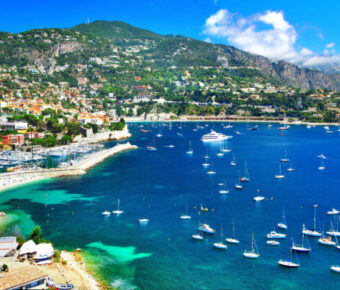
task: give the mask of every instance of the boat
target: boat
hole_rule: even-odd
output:
[[[243,254],[246,258],[255,259],[259,257],[260,255],[257,248],[254,236],[252,233],[252,250],[250,251],[245,250]]]
[[[219,190],[219,194],[228,194],[229,192],[228,185],[227,187],[227,182],[225,181],[226,182],[222,184],[219,186],[223,186],[223,188]]]
[[[150,130],[144,129],[140,129],[140,132],[143,133],[149,133],[152,131]]]
[[[211,132],[202,136],[201,141],[204,142],[217,142],[230,139],[232,138],[232,136],[228,136],[221,133],[217,133],[216,131],[212,130],[211,131]]]
[[[324,154],[320,154],[316,157],[323,159],[327,159],[327,158]]]
[[[280,242],[273,240],[267,240],[266,243],[267,245],[276,246],[280,245]]]
[[[333,271],[337,273],[340,273],[340,266],[334,265],[330,267],[331,271]]]
[[[53,284],[53,289],[60,290],[66,290],[73,289],[74,287],[74,285],[72,284]]]
[[[186,154],[191,155],[193,154],[193,149],[192,148],[191,141],[189,141],[189,149],[186,153]]]
[[[235,183],[235,189],[242,190],[243,186],[240,184],[239,183]]]
[[[297,268],[301,265],[297,262],[299,261],[295,262],[293,260],[293,251],[291,248],[290,253],[290,258],[286,260],[280,260],[278,261],[278,265],[288,268]],[[295,253],[296,259],[297,259],[298,259],[297,256]]]
[[[191,219],[191,217],[188,213],[188,203],[186,203],[186,214],[180,216],[180,219],[185,220]]]
[[[211,168],[208,172],[207,170],[207,174],[212,175],[216,174],[216,171],[215,173],[213,165],[212,163]]]
[[[311,127],[311,125],[307,125],[307,129],[310,129]]]
[[[225,146],[223,146],[220,150],[221,152],[226,153],[230,152],[231,150],[232,149],[228,149],[228,144],[229,143],[225,142]]]
[[[164,135],[161,134],[161,125],[159,128],[159,133],[155,136],[159,138],[160,138]]]
[[[111,212],[106,210],[107,211],[103,211],[102,214],[102,215],[106,216],[110,216],[111,214]]]
[[[152,146],[148,146],[146,147],[148,151],[157,151],[157,148]]]
[[[167,148],[175,148],[175,146],[173,145],[168,145],[163,147]]]
[[[327,210],[327,215],[338,215],[340,212],[340,211],[333,208],[332,210],[328,211]]]
[[[254,130],[252,131],[258,130],[258,125],[256,125],[252,127],[248,130]]]
[[[285,175],[282,174],[282,171],[281,162],[279,168],[280,168],[279,172],[280,173],[275,175],[275,179],[281,179],[285,178]]]
[[[233,154],[233,158],[231,162],[230,163],[231,166],[236,166],[235,154]]]
[[[112,211],[113,214],[119,215],[123,213],[125,211],[121,210],[120,209],[120,200],[118,197],[117,202],[117,210]]]
[[[332,240],[332,237],[330,236],[326,237],[328,236],[325,236],[325,232],[323,228],[323,235],[322,237],[318,239],[318,243],[322,244],[323,245],[332,246],[336,246],[336,242]]]
[[[309,247],[305,247],[304,244],[304,234],[305,236],[304,229],[304,224],[303,226],[302,237],[302,241],[301,245],[295,244],[292,239],[292,245],[291,249],[294,251],[298,252],[307,253],[311,251],[311,249],[308,238],[307,239],[307,240]]]
[[[272,124],[268,124],[268,126],[266,127],[271,128],[272,126]]]
[[[148,224],[149,223],[149,219],[143,218],[144,219],[140,219],[138,220],[140,224]]]
[[[199,231],[204,232],[210,234],[215,234],[216,230],[212,228],[207,224],[203,224],[199,227]]]
[[[6,213],[2,211],[0,213],[0,217],[5,217],[6,215]]]
[[[218,157],[223,157],[224,155],[224,153],[223,152],[219,152],[215,155]]]
[[[240,135],[238,134],[242,134],[238,131],[235,131],[235,134]]]
[[[209,157],[208,152],[204,157],[205,160],[203,164],[202,162],[202,166],[204,167],[207,167],[211,165],[208,163],[208,161]]]
[[[245,160],[245,163],[244,176],[238,179],[242,182],[249,182],[250,180],[249,173],[247,168],[247,164]]]
[[[200,210],[204,212],[208,212],[208,208],[203,207],[202,203],[200,206]]]
[[[283,119],[284,123],[283,121],[283,126],[281,126],[277,129],[280,130],[282,131],[283,130],[288,130],[289,128],[290,127],[286,125],[286,113],[284,113],[284,121]]]
[[[325,233],[330,236],[339,237],[340,235],[340,233],[338,229],[338,224],[339,218],[337,218],[337,229],[335,230],[334,226],[333,228],[333,224],[334,223],[330,222],[330,230]]]
[[[290,160],[290,165],[286,170],[287,172],[291,172],[295,171],[295,170],[292,165],[292,163]]]
[[[318,170],[323,171],[321,170],[325,170],[324,159],[322,159],[321,162],[320,167],[319,165]]]
[[[303,229],[302,231],[304,235],[315,237],[321,237],[322,235],[321,233],[316,230],[316,208],[319,206],[317,205],[313,205],[314,211],[313,226],[313,230],[306,229],[305,226],[306,225],[303,225]]]
[[[289,162],[289,160],[287,154],[287,150],[285,150],[285,157],[283,158],[281,158],[281,162]]]
[[[226,250],[228,248],[226,244],[223,243],[223,233],[222,224],[221,227],[221,241],[219,242],[215,242],[213,245],[215,248],[220,249]]]
[[[256,196],[252,199],[256,202],[259,202],[264,200],[266,198],[263,196]]]
[[[230,123],[229,121],[229,124],[225,126],[223,126],[223,128],[228,129],[232,128],[233,127]]]
[[[286,234],[275,232],[277,231],[271,231],[270,233],[266,235],[267,239],[282,239],[286,237]]]
[[[201,232],[200,234],[196,234],[192,235],[192,239],[199,240],[204,240],[203,233]]]
[[[284,229],[282,230],[286,230],[288,229],[285,216],[284,210],[283,208],[282,222],[281,222],[277,224],[277,228]]]
[[[238,239],[235,238],[235,228],[234,219],[233,217],[232,224],[232,238],[226,238],[225,241],[232,244],[238,244],[240,243]]]

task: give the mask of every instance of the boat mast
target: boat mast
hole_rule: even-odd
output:
[[[313,217],[314,226],[313,230],[315,231],[316,229],[316,209],[318,205],[313,205],[314,209],[314,219]]]

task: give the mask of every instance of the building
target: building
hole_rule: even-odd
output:
[[[45,282],[49,281],[49,277],[45,273],[39,269],[31,266],[27,266],[12,272],[6,273],[2,273],[2,277],[0,280],[0,289],[12,290],[27,289],[49,289]]]
[[[1,141],[3,144],[4,145],[22,145],[24,142],[24,135],[20,134],[14,135],[12,134],[8,134],[10,135],[0,135]]]
[[[0,129],[3,130],[26,130],[28,127],[28,123],[24,121],[19,121],[21,122],[0,122]]]
[[[16,242],[16,237],[1,237],[0,240],[0,257],[4,257],[10,254],[11,251],[16,250],[16,249],[18,245],[17,240]]]

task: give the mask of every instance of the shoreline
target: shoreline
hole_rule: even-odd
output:
[[[271,123],[278,124],[284,124],[284,120],[268,120],[246,119],[225,119],[221,120],[215,119],[217,120],[201,119],[194,119],[190,120],[186,119],[179,119],[173,120],[166,119],[162,120],[126,120],[126,123],[168,123],[172,122],[174,123],[178,122],[189,123],[197,123],[201,122],[214,123],[212,122],[219,123],[229,123],[227,122],[234,123],[262,123],[267,124]],[[340,123],[336,123],[314,122],[310,122],[298,121],[292,122],[286,121],[286,125],[297,125],[324,126],[340,126]]]
[[[42,169],[34,170],[22,170],[14,172],[9,172],[0,174],[0,192],[20,186],[51,178],[82,175],[86,174],[89,169],[108,158],[121,152],[139,148],[135,145],[132,145],[128,142],[123,144],[119,144],[113,147],[98,152],[86,159],[75,165],[65,168]],[[11,181],[12,179],[18,179],[12,183]]]

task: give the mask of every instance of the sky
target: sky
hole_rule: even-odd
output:
[[[340,23],[339,19],[340,5],[340,0],[204,0],[67,0],[54,1],[50,0],[13,0],[9,1],[1,0],[0,31],[4,31],[17,33],[35,28],[68,28],[81,23],[85,23],[89,17],[90,22],[97,20],[118,20],[162,34],[179,34],[214,43],[228,44],[249,52],[266,56],[274,60],[282,59],[307,66],[324,65],[335,63],[340,64]]]

